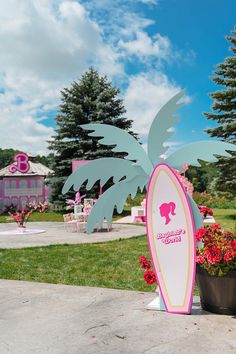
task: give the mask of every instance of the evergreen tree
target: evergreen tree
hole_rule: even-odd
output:
[[[207,130],[207,133],[212,137],[217,137],[228,142],[236,143],[236,55],[236,26],[235,26],[230,36],[225,36],[231,45],[230,49],[233,55],[225,58],[224,63],[218,64],[215,73],[217,75],[213,77],[213,80],[216,84],[221,86],[220,90],[210,94],[210,97],[213,98],[214,102],[212,106],[212,112],[208,113],[204,113],[207,118],[219,123],[219,126]],[[236,173],[236,154],[234,153],[232,158],[221,158],[217,164],[219,171],[219,175],[216,186],[219,191],[229,192],[234,195],[236,195],[236,181],[235,177]]]
[[[194,191],[197,192],[206,192],[212,194],[214,194],[215,190],[215,181],[217,173],[217,168],[215,163],[207,163],[204,161],[200,161],[201,165],[201,167],[191,166],[189,168],[186,172],[186,176],[193,185],[194,187]]]
[[[72,159],[91,160],[103,157],[122,157],[125,155],[112,152],[112,147],[103,146],[98,143],[98,139],[93,139],[79,126],[83,124],[96,123],[109,124],[128,131],[131,127],[132,121],[125,118],[124,115],[126,111],[122,101],[119,97],[119,89],[112,86],[112,83],[108,81],[107,76],[99,76],[98,72],[91,67],[81,78],[79,81],[74,81],[69,88],[64,88],[61,92],[61,103],[56,119],[57,126],[55,135],[49,143],[49,148],[54,154],[53,162],[50,167],[55,171],[54,176],[49,177],[49,184],[51,188],[51,202],[63,202],[65,198],[61,193],[64,182],[71,172]]]
[[[0,147],[0,169],[1,169],[12,163],[13,163],[13,159],[16,152],[16,150],[12,149],[1,149]]]

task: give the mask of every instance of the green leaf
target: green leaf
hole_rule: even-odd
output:
[[[188,195],[187,193],[188,197],[192,211],[192,213],[194,221],[194,225],[195,231],[200,228],[203,227],[203,219],[198,207],[194,200]],[[200,248],[202,244],[202,242],[198,242],[197,246]]]

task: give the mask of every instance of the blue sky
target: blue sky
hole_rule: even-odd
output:
[[[235,25],[236,2],[232,0],[202,0],[198,1],[176,0],[86,0],[82,1],[60,0],[13,0],[0,2],[0,121],[1,125],[0,136],[0,148],[13,147],[33,153],[47,153],[47,141],[53,133],[55,115],[60,99],[60,90],[78,78],[92,63],[102,74],[106,74],[121,90],[128,117],[134,120],[134,130],[138,132],[144,144],[152,118],[161,106],[171,97],[181,89],[186,89],[186,106],[180,111],[182,119],[175,127],[175,134],[169,144],[171,150],[190,141],[209,139],[204,129],[215,124],[204,118],[202,112],[209,111],[212,101],[207,94],[217,88],[209,78],[212,74],[215,64],[222,62],[229,54],[227,42],[224,37]]]

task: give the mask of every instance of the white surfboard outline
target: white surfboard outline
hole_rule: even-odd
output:
[[[164,163],[159,163],[154,169],[149,180],[147,193],[146,214],[147,219],[146,224],[147,235],[149,248],[153,264],[161,294],[167,312],[172,313],[188,314],[190,313],[193,295],[195,278],[196,268],[196,248],[194,222],[191,206],[187,195],[180,181],[173,170],[170,166]],[[165,287],[165,283],[163,279],[160,271],[158,271],[158,267],[161,270],[158,260],[157,251],[156,246],[154,240],[154,233],[150,231],[149,223],[150,219],[149,200],[153,195],[156,183],[152,183],[155,175],[157,175],[156,180],[159,174],[163,169],[169,176],[171,180],[177,189],[179,195],[185,207],[184,209],[185,219],[188,225],[188,217],[190,220],[190,229],[188,235],[189,248],[188,257],[188,275],[186,281],[186,290],[185,301],[182,306],[173,306],[169,303],[168,298],[168,291],[163,290],[163,287]],[[153,256],[154,249],[155,251],[156,257]]]

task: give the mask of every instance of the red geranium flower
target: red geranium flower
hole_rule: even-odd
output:
[[[200,264],[202,264],[206,261],[205,260],[204,256],[200,255],[199,255],[197,256],[196,257],[196,262]]]
[[[198,242],[202,240],[202,239],[205,235],[207,231],[206,229],[202,227],[203,228],[199,228],[196,233],[195,235],[196,239]]]
[[[221,251],[216,245],[214,245],[206,251],[204,255],[209,263],[214,264],[220,262],[222,258]]]
[[[196,235],[196,239],[202,241],[202,245],[197,245],[196,255],[197,253],[196,261],[200,267],[206,270],[210,275],[214,275],[223,276],[228,273],[231,269],[235,269],[236,245],[235,233],[229,231],[225,231],[219,224],[214,224],[210,226],[205,226],[205,232],[203,228],[197,230]]]
[[[205,217],[208,215],[212,216],[213,214],[213,213],[212,209],[206,206],[198,206],[200,213],[202,213],[204,216]]]
[[[140,256],[139,261],[140,264],[143,269],[150,269],[151,265],[150,266],[150,261],[144,256]]]
[[[230,244],[233,250],[236,250],[236,240],[232,240]]]
[[[149,269],[145,271],[144,276],[144,280],[146,283],[151,285],[152,284],[156,283],[157,281],[155,273],[151,270]]]
[[[227,262],[231,261],[234,257],[233,251],[231,249],[227,250],[227,251],[224,256],[224,260]]]
[[[216,223],[212,225],[209,227],[213,230],[216,230],[221,228],[222,227],[218,224]]]

